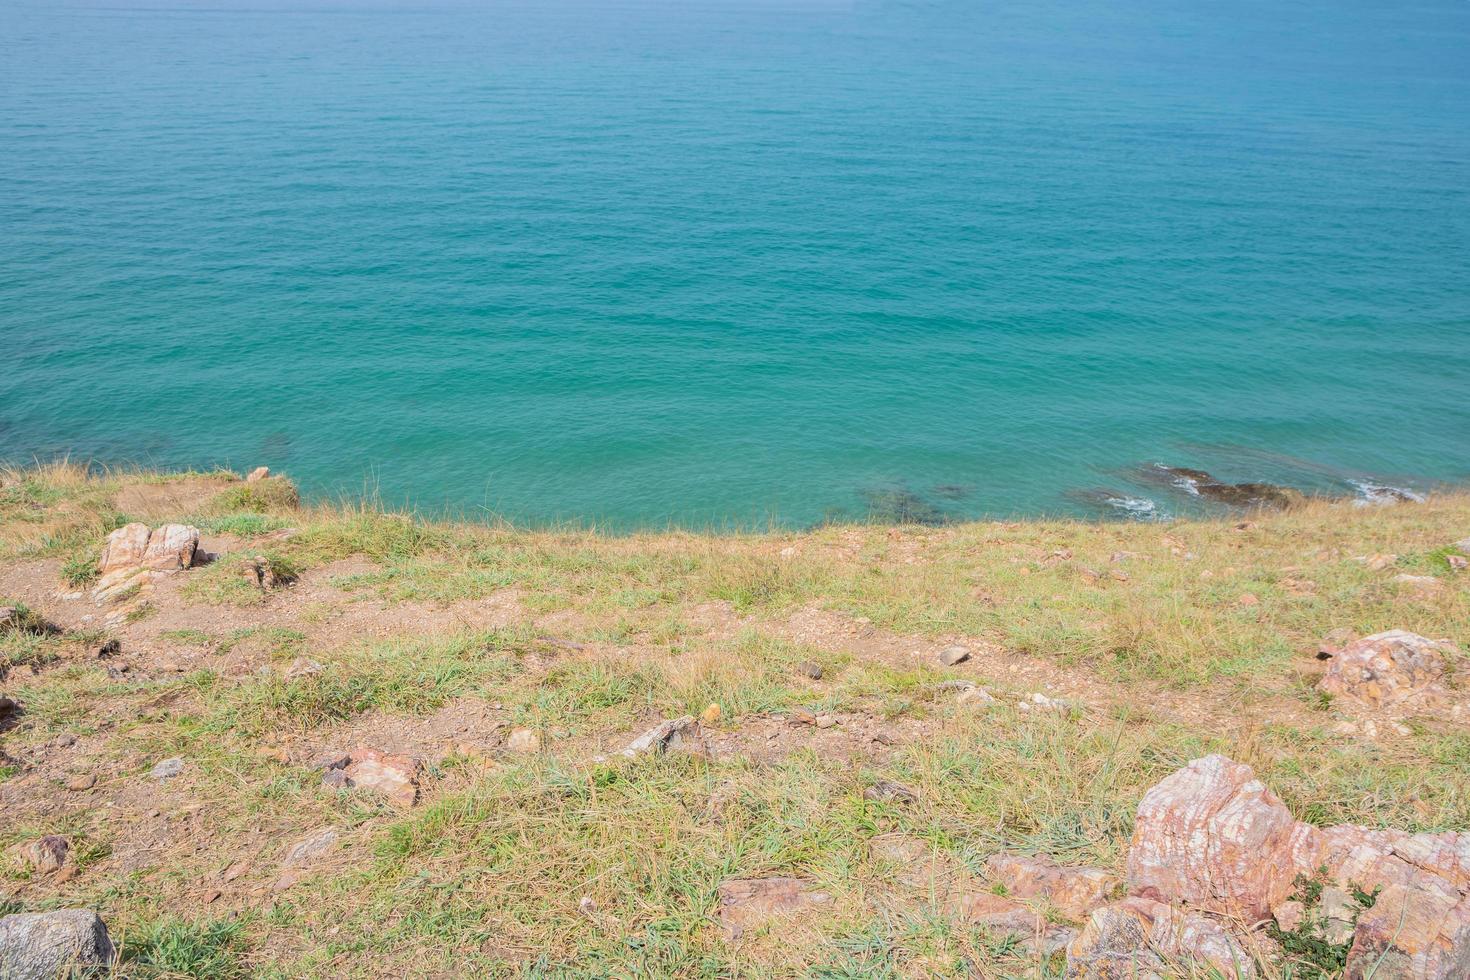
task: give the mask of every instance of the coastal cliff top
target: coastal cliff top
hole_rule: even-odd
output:
[[[56,867],[23,855],[0,869],[0,912],[96,908],[137,975],[346,976],[560,973],[570,975],[948,975],[982,962],[999,975],[1060,975],[1061,947],[1003,941],[977,923],[974,895],[998,893],[991,858],[1013,852],[1122,874],[1139,797],[1188,760],[1218,752],[1252,765],[1300,820],[1439,832],[1470,826],[1470,695],[1457,678],[1470,637],[1470,495],[1451,493],[1381,507],[1305,499],[1286,509],[1165,523],[981,522],[940,527],[845,525],[797,533],[612,535],[419,520],[363,504],[302,504],[289,481],[275,475],[102,473],[62,464],[0,473],[0,606],[12,610],[0,643],[0,851],[59,836],[67,847]],[[1435,673],[1370,697],[1323,679],[1342,649],[1393,629],[1435,641]],[[790,916],[747,916],[749,902],[790,906]],[[778,901],[746,881],[794,880]],[[1044,908],[1058,929],[1079,924],[1055,903]]]

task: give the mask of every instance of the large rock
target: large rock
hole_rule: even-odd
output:
[[[1133,896],[1094,911],[1083,929],[1068,946],[1066,976],[1070,980],[1141,980],[1181,975],[1176,966],[1187,970],[1212,969],[1222,976],[1243,979],[1257,976],[1256,964],[1244,948],[1219,921],[1202,914],[1175,908],[1159,901]]]
[[[1196,759],[1149,790],[1139,804],[1127,867],[1127,881],[1131,893],[1167,902],[1181,901],[1206,910],[1233,915],[1252,923],[1268,915],[1271,906],[1285,900],[1292,888],[1292,876],[1280,875],[1291,850],[1296,821],[1278,798],[1247,767],[1218,754]]]
[[[1321,895],[1378,891],[1377,901],[1358,917],[1344,975],[1352,980],[1372,976],[1384,980],[1458,980],[1470,976],[1470,833],[1412,833],[1344,825],[1322,828],[1295,820],[1247,767],[1218,755],[1197,759],[1150,790],[1140,805],[1128,867],[1129,890],[1150,900],[1184,904],[1236,916],[1248,925],[1271,913],[1285,929],[1301,919],[1298,881],[1310,877],[1322,885]],[[1351,925],[1351,915],[1329,909],[1318,910],[1329,919]]]
[[[168,524],[151,531],[146,524],[132,523],[109,533],[98,567],[100,577],[93,589],[93,598],[100,603],[109,601],[149,582],[153,573],[167,574],[188,568],[193,564],[198,549],[199,533],[197,529],[186,525]]]
[[[114,950],[104,922],[90,910],[69,909],[50,912],[15,914],[0,918],[0,976],[8,980],[50,980],[71,974],[77,967],[103,967],[110,964],[114,956]]]
[[[1070,918],[1079,920],[1107,901],[1109,894],[1122,885],[1117,877],[1100,869],[1085,867],[1062,866],[1044,856],[1031,857],[997,854],[988,859],[987,868],[992,878],[1004,884],[1008,896],[1024,900],[1045,899]]]
[[[1445,654],[1454,652],[1451,646],[1402,630],[1391,630],[1354,641],[1337,650],[1327,650],[1332,655],[1328,668],[1318,685],[1320,690],[1375,708],[1379,708],[1438,693],[1445,673]]]

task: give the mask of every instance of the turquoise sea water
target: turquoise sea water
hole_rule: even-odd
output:
[[[1106,486],[1182,508],[1185,495],[1130,481],[1130,468],[1153,460],[1202,466],[1230,479],[1275,479],[1345,491],[1354,477],[1424,485],[1470,477],[1470,5],[1461,0],[1185,3],[1157,0],[860,3],[674,0],[448,4],[346,0],[133,0],[121,3],[0,2],[0,460],[59,454],[169,466],[270,464],[319,495],[377,487],[386,499],[541,522],[573,518],[626,526],[810,522],[900,502],[956,515],[1082,512],[1081,490]]]

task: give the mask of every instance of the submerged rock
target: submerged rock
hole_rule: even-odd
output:
[[[1299,490],[1263,482],[1226,483],[1205,471],[1156,463],[1142,471],[1143,477],[1153,482],[1162,482],[1193,496],[1234,507],[1285,509],[1303,502],[1306,498]]]

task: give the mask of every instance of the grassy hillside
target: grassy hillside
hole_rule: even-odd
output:
[[[1470,537],[1470,495],[1382,508],[1316,501],[1290,511],[1165,524],[975,523],[940,528],[851,526],[788,534],[722,536],[670,533],[617,536],[418,521],[367,506],[300,506],[285,479],[247,483],[232,474],[99,474],[60,465],[0,474],[0,605],[22,604],[52,628],[0,634],[0,688],[25,709],[0,736],[0,848],[50,833],[72,840],[72,869],[56,876],[0,865],[0,902],[9,910],[85,905],[98,909],[124,947],[128,971],[144,976],[1055,976],[1062,963],[964,925],[948,901],[954,882],[985,891],[985,858],[1004,850],[1118,869],[1141,792],[1187,759],[1216,750],[1253,765],[1301,818],[1429,830],[1470,826],[1470,728],[1449,717],[1353,720],[1314,688],[1323,637],[1396,628],[1470,642],[1470,573],[1453,570],[1454,542]],[[106,533],[128,521],[192,523],[217,561],[167,578],[114,616],[84,596]],[[798,874],[833,896],[830,905],[727,943],[711,919],[722,880]],[[422,800],[411,809],[322,788],[314,757],[361,744],[423,758]],[[712,757],[621,758],[614,752],[660,719],[708,711]],[[873,839],[915,841],[947,885],[917,875]],[[326,854],[283,867],[289,846],[328,827],[338,835]],[[240,558],[260,556],[282,580],[265,591],[241,573]],[[980,707],[939,683],[960,678],[984,686],[999,703]],[[884,779],[912,789],[914,801],[870,799],[863,792]],[[539,750],[514,752],[505,741],[518,728],[540,737]],[[171,756],[185,761],[181,776],[158,781],[149,770]],[[960,643],[972,656],[942,667],[938,652]],[[1066,702],[1062,711],[1020,706],[1036,694]]]

